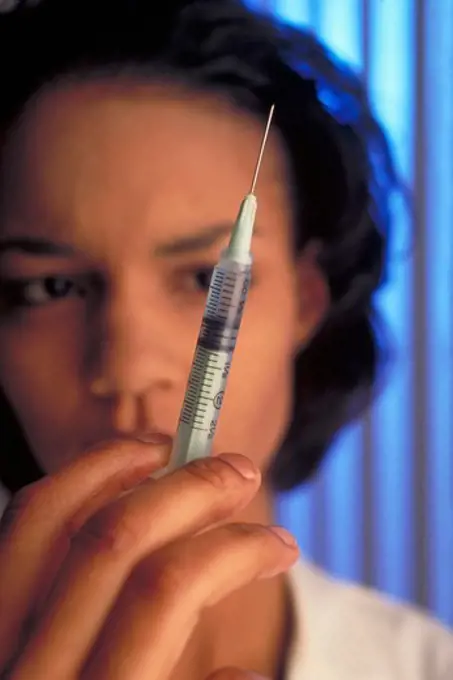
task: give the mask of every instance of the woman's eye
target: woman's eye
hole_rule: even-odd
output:
[[[40,306],[69,297],[78,296],[83,296],[84,292],[84,287],[78,280],[73,277],[63,276],[55,275],[57,276],[38,277],[30,279],[15,280],[5,281],[1,283],[1,297],[4,305],[9,308],[22,307],[35,307]]]
[[[197,267],[183,274],[184,284],[184,288],[197,292],[207,292],[210,284],[214,268],[214,266],[208,266],[204,267]]]
[[[197,270],[195,273],[195,280],[198,286],[202,290],[208,290],[212,278],[213,272],[214,267],[207,267]]]

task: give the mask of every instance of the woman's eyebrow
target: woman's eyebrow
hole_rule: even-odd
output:
[[[222,238],[231,233],[234,225],[232,224],[220,224],[195,233],[178,237],[156,246],[154,250],[156,256],[163,257],[189,253],[199,251],[209,247],[215,244]]]
[[[36,237],[26,237],[9,238],[0,240],[0,255],[6,252],[15,251],[31,255],[46,256],[55,256],[66,257],[76,255],[76,250],[72,247],[66,244],[53,241],[44,238]]]
[[[200,251],[216,244],[220,239],[230,235],[234,225],[224,223],[186,235],[172,239],[154,247],[154,254],[159,257],[167,257]],[[77,249],[68,244],[40,237],[23,236],[0,239],[0,255],[9,252],[18,252],[30,255],[46,257],[50,256],[65,257],[73,256],[78,254]]]

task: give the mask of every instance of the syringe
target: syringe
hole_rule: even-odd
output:
[[[229,244],[213,271],[202,321],[169,465],[159,475],[186,464],[190,461],[210,454],[241,321],[251,279],[251,267],[252,263],[251,244],[258,201],[254,193],[274,110],[272,106],[268,117],[250,190],[242,202]]]

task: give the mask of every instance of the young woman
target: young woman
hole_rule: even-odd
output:
[[[335,433],[367,404],[378,373],[379,356],[371,299],[383,276],[391,192],[397,187],[385,138],[369,111],[360,84],[336,67],[312,37],[289,30],[283,32],[249,14],[236,0],[167,1],[162,8],[145,0],[45,0],[0,17],[1,149],[0,214],[0,383],[2,391],[1,479],[14,496],[3,520],[0,547],[0,668],[5,679],[43,679],[199,680],[213,674],[240,678],[249,671],[290,680],[445,680],[453,675],[453,636],[436,623],[357,587],[337,583],[303,563],[289,534],[273,525],[273,494],[303,483],[316,471]],[[270,103],[276,103],[275,120],[260,177],[253,278],[212,456],[152,482],[149,475],[165,464],[176,429],[211,271],[228,236],[240,202],[249,185]],[[336,111],[325,109],[316,92],[320,82],[330,90]]]

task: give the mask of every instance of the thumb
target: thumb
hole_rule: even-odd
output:
[[[234,667],[226,667],[215,671],[207,676],[206,680],[271,680],[257,673]]]

